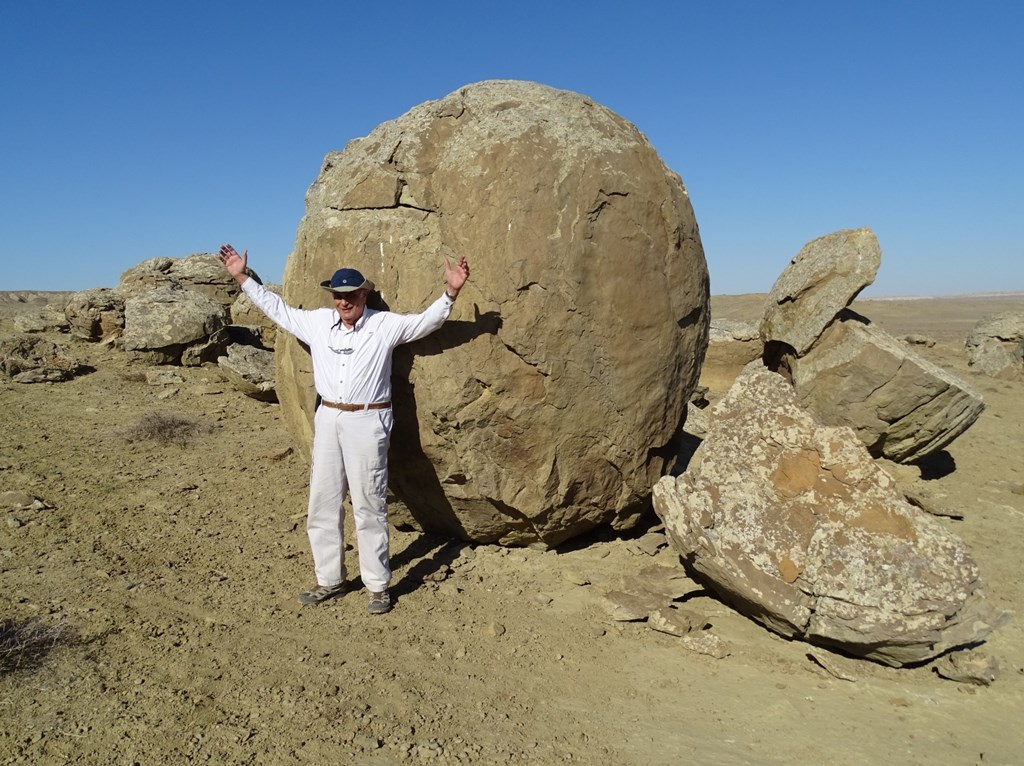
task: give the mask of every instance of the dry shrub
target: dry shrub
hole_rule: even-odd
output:
[[[39,666],[53,648],[59,643],[69,643],[70,633],[64,621],[48,626],[36,619],[17,620],[7,619],[0,622],[0,675],[20,670],[28,670]]]
[[[212,427],[193,417],[167,413],[150,413],[142,418],[134,425],[127,428],[123,431],[124,438],[130,443],[143,440],[151,440],[163,444],[175,444],[181,447],[187,447],[197,436],[210,432]]]

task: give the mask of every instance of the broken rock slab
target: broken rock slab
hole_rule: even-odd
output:
[[[865,318],[845,309],[809,351],[799,358],[787,362],[800,403],[823,424],[851,427],[873,455],[902,463],[919,459],[946,446],[975,422],[985,407],[981,394],[954,374],[930,362]]]
[[[648,626],[654,630],[676,636],[681,636],[705,629],[709,626],[706,619],[695,611],[683,608],[665,607],[654,610],[648,617]]]
[[[990,685],[998,678],[1001,670],[998,660],[994,657],[978,651],[962,651],[951,653],[939,659],[934,666],[935,672],[943,678],[961,683],[980,685]]]
[[[1007,618],[984,600],[979,571],[965,544],[937,520],[906,503],[894,480],[877,466],[850,428],[820,425],[799,403],[790,384],[755,361],[746,367],[728,393],[714,408],[711,430],[684,474],[661,479],[654,487],[654,506],[683,561],[706,579],[712,588],[741,612],[783,636],[832,647],[893,666],[924,661],[955,647],[980,641]]]
[[[670,607],[673,601],[702,590],[702,586],[691,579],[680,567],[657,565],[652,565],[642,569],[638,574],[623,577],[618,587],[604,594],[603,603],[608,614],[616,621],[635,621],[646,620],[656,611]]]
[[[260,401],[272,402],[277,400],[275,385],[275,359],[274,352],[264,349],[232,343],[227,349],[227,354],[218,358],[217,362],[221,371],[232,384],[245,395]]]

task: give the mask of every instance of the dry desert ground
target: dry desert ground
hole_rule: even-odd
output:
[[[0,533],[0,620],[62,631],[56,643],[34,661],[0,674],[0,764],[356,764],[743,764],[1024,764],[1024,628],[1016,616],[977,649],[999,661],[1001,674],[990,686],[945,681],[930,664],[899,670],[828,653],[829,670],[810,658],[811,646],[778,638],[698,588],[685,603],[704,617],[730,653],[720,658],[698,653],[642,622],[613,622],[603,605],[603,594],[648,566],[680,566],[669,547],[645,551],[638,541],[658,523],[652,512],[642,528],[623,536],[604,532],[551,551],[470,545],[402,529],[393,533],[396,609],[384,617],[369,617],[363,592],[353,592],[319,607],[300,607],[295,594],[312,583],[304,526],[307,466],[283,426],[277,407],[235,393],[214,367],[166,370],[170,379],[152,380],[114,349],[53,335],[92,370],[65,383],[23,385],[0,377],[0,492],[21,490],[42,499],[43,509],[4,510]],[[918,332],[938,342],[920,353],[960,375],[983,393],[988,407],[978,422],[923,471],[963,518],[942,519],[970,544],[994,605],[1017,612],[1024,601],[1024,383],[983,378],[966,368],[963,339],[975,321],[998,311],[1024,308],[1024,296],[858,301],[853,307],[896,335]],[[765,297],[715,296],[712,310],[717,317],[754,320]],[[156,414],[191,426],[173,438],[151,438],[145,427]],[[0,338],[14,333],[12,316],[47,298],[17,304],[8,296],[0,302]],[[707,367],[703,382],[719,397],[738,370]]]

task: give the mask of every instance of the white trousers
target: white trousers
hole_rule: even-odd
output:
[[[342,502],[347,491],[352,501],[361,578],[367,590],[379,592],[389,587],[391,579],[389,556],[389,533],[386,500],[388,479],[387,454],[393,423],[392,409],[345,412],[320,405],[314,416],[314,436],[307,521],[307,531],[312,552],[317,583],[326,587],[342,583],[346,576],[344,557],[344,513]]]

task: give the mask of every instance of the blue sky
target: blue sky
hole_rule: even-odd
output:
[[[884,258],[872,295],[923,295],[1024,290],[1024,53],[1024,4],[1006,1],[978,2],[603,2],[432,3],[266,2],[20,2],[0,0],[0,290],[72,290],[116,285],[121,272],[147,258],[213,251],[226,240],[250,250],[251,265],[268,281],[279,281],[304,208],[303,198],[325,155],[426,100],[440,98],[466,84],[488,79],[523,79],[584,93],[636,124],[687,185],[700,227],[714,295],[766,291],[803,243],[839,228],[869,226],[878,235]]]

